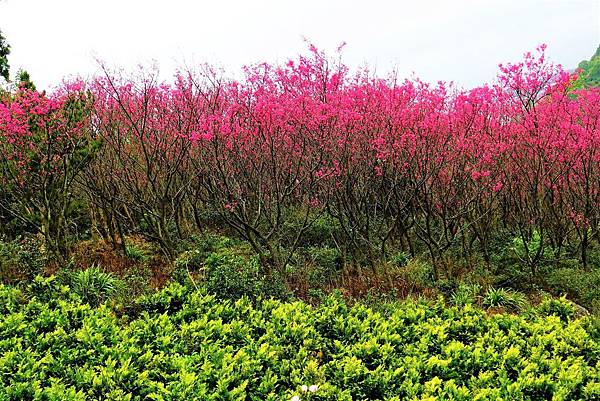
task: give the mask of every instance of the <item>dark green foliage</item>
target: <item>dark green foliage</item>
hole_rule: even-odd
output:
[[[9,70],[8,56],[10,53],[10,45],[6,42],[5,38],[0,30],[0,77],[3,77],[7,82],[9,79]]]
[[[311,267],[309,273],[309,283],[313,286],[319,287],[326,283],[334,282],[338,276],[339,277],[342,265],[342,259],[339,251],[335,248],[325,246],[321,247],[311,247],[306,250],[309,258],[309,262]]]
[[[586,270],[575,267],[566,267],[564,268],[554,269],[550,271],[546,278],[549,286],[555,295],[567,294],[569,298],[573,299],[581,305],[596,313],[600,313],[600,269],[590,270]]]
[[[192,236],[189,240],[182,244],[182,251],[177,257],[174,262],[173,278],[180,283],[185,283],[191,280],[195,276],[202,280],[206,279],[206,259],[212,254],[223,251],[224,252],[230,251],[239,255],[246,255],[250,252],[245,244],[228,237],[206,232],[201,235]]]
[[[497,233],[491,259],[493,263],[492,271],[495,281],[495,285],[516,288],[520,290],[530,290],[534,282],[539,279],[539,275],[532,273],[544,268],[553,261],[553,255],[552,251],[549,247],[545,246],[541,249],[542,245],[539,233],[535,230],[529,238],[524,239],[520,236],[512,236],[506,233]]]
[[[47,291],[53,292],[55,301],[48,303],[8,286],[0,287],[0,399],[13,400],[290,400],[294,395],[306,400],[348,401],[353,400],[597,400],[600,396],[600,346],[588,320],[562,319],[551,314],[560,309],[553,305],[547,317],[503,315],[488,316],[474,307],[446,308],[441,302],[431,305],[421,302],[396,303],[379,313],[359,303],[349,307],[338,297],[326,297],[320,307],[312,307],[302,302],[286,303],[274,300],[251,302],[246,297],[235,302],[218,300],[213,296],[175,284],[157,293],[139,300],[140,313],[128,318],[119,318],[107,307],[92,308],[69,295],[54,281],[43,281]],[[310,395],[302,390],[303,385],[317,385],[316,392]]]
[[[306,227],[298,243],[300,247],[323,246],[334,246],[333,238],[338,235],[340,230],[339,223],[334,219],[327,215],[321,215],[317,216],[310,216],[309,219],[314,222],[308,227]],[[299,211],[293,210],[289,212],[291,216],[286,221],[284,227],[284,240],[289,246],[301,228],[304,217]]]
[[[16,77],[17,85],[18,87],[24,89],[32,90],[36,91],[36,87],[34,83],[32,82],[30,74],[25,70],[19,70],[17,74],[17,79]]]
[[[411,258],[410,257],[406,252],[402,251],[396,253],[390,258],[390,262],[391,262],[398,266],[404,266],[408,263]]]
[[[580,70],[580,74],[578,79],[575,84],[575,89],[585,88],[596,87],[600,86],[600,45],[590,60],[585,60],[580,63],[578,67]]]
[[[401,276],[409,283],[418,287],[426,287],[432,285],[434,282],[434,276],[433,269],[430,263],[424,260],[418,259],[411,259],[402,267],[400,269]],[[454,287],[456,283],[452,282],[447,286]],[[440,283],[441,287],[445,283]]]
[[[123,303],[127,304],[133,302],[136,297],[152,292],[153,290],[150,283],[152,272],[147,266],[141,265],[143,266],[136,266],[127,272],[124,276],[119,278],[119,282],[117,296],[122,295],[122,297],[118,297]]]
[[[44,268],[46,261],[45,253],[41,241],[34,237],[26,237],[24,238],[18,238],[12,241],[4,242],[0,241],[0,276],[3,282],[31,281],[37,275],[41,274]]]
[[[283,278],[275,273],[270,277],[265,276],[260,266],[259,260],[248,244],[231,238],[210,233],[206,233],[192,239],[186,246],[187,250],[181,253],[175,261],[174,279],[182,284],[205,285],[208,292],[222,299],[237,299],[244,296],[254,299],[261,297],[287,298],[288,294]]]
[[[248,259],[229,251],[221,251],[210,254],[204,261],[206,268],[206,285],[209,292],[221,298],[237,299],[245,295],[253,298],[259,295],[261,274],[257,258]]]
[[[265,276],[260,268],[260,264],[256,256],[246,256],[237,254],[228,249],[224,249],[217,252],[212,253],[203,261],[206,269],[206,285],[207,291],[219,298],[236,300],[244,296],[254,299],[261,297],[266,297],[287,298],[287,291],[280,277],[274,273],[271,277]]]
[[[130,243],[126,245],[125,250],[126,256],[137,261],[148,261],[151,256],[146,249],[137,244]]]
[[[193,272],[201,270],[205,260],[211,253],[230,248],[237,247],[239,252],[247,253],[247,245],[240,241],[237,241],[227,236],[223,236],[208,232],[199,235],[195,235],[182,244],[181,252],[175,260],[175,266],[178,268],[186,268]]]

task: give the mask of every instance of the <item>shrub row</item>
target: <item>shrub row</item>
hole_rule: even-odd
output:
[[[390,305],[378,312],[360,304],[349,306],[337,297],[329,297],[317,308],[304,303],[261,300],[220,301],[205,293],[174,283],[160,292],[139,299],[128,315],[118,314],[105,304],[93,309],[53,278],[37,278],[32,286],[22,289],[0,285],[0,400],[288,400],[295,396],[316,400],[598,400],[600,396],[600,344],[587,329],[587,321],[554,316],[555,305],[542,305],[539,314],[527,317],[501,314],[490,316],[469,305],[460,308],[414,301]],[[303,391],[303,385],[316,387],[316,391]]]

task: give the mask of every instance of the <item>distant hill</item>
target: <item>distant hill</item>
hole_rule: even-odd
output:
[[[579,63],[578,68],[582,70],[575,86],[578,88],[591,87],[596,87],[600,86],[600,45],[590,60],[585,60]]]

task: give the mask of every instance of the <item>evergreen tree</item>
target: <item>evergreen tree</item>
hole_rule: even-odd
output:
[[[0,76],[4,78],[7,82],[9,78],[9,71],[8,56],[10,53],[10,47],[5,38],[0,30]]]

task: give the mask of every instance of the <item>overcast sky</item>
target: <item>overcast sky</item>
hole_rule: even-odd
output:
[[[401,77],[417,76],[427,81],[454,81],[461,86],[470,87],[495,79],[498,63],[520,60],[523,53],[545,42],[548,46],[547,54],[555,62],[570,69],[591,56],[600,42],[600,0],[421,0],[403,1],[295,0],[224,0],[196,1],[172,0],[164,1],[142,0],[0,0],[0,29],[12,47],[10,61],[13,72],[20,68],[27,68],[38,87],[48,88],[70,74],[88,76],[98,71],[97,57],[110,65],[130,68],[156,60],[163,75],[168,76],[177,66],[207,61],[221,66],[232,73],[237,73],[242,65],[261,61],[280,62],[307,50],[303,37],[332,54],[340,42],[348,42],[342,55],[347,65],[354,67],[367,63],[383,75],[395,66]]]

